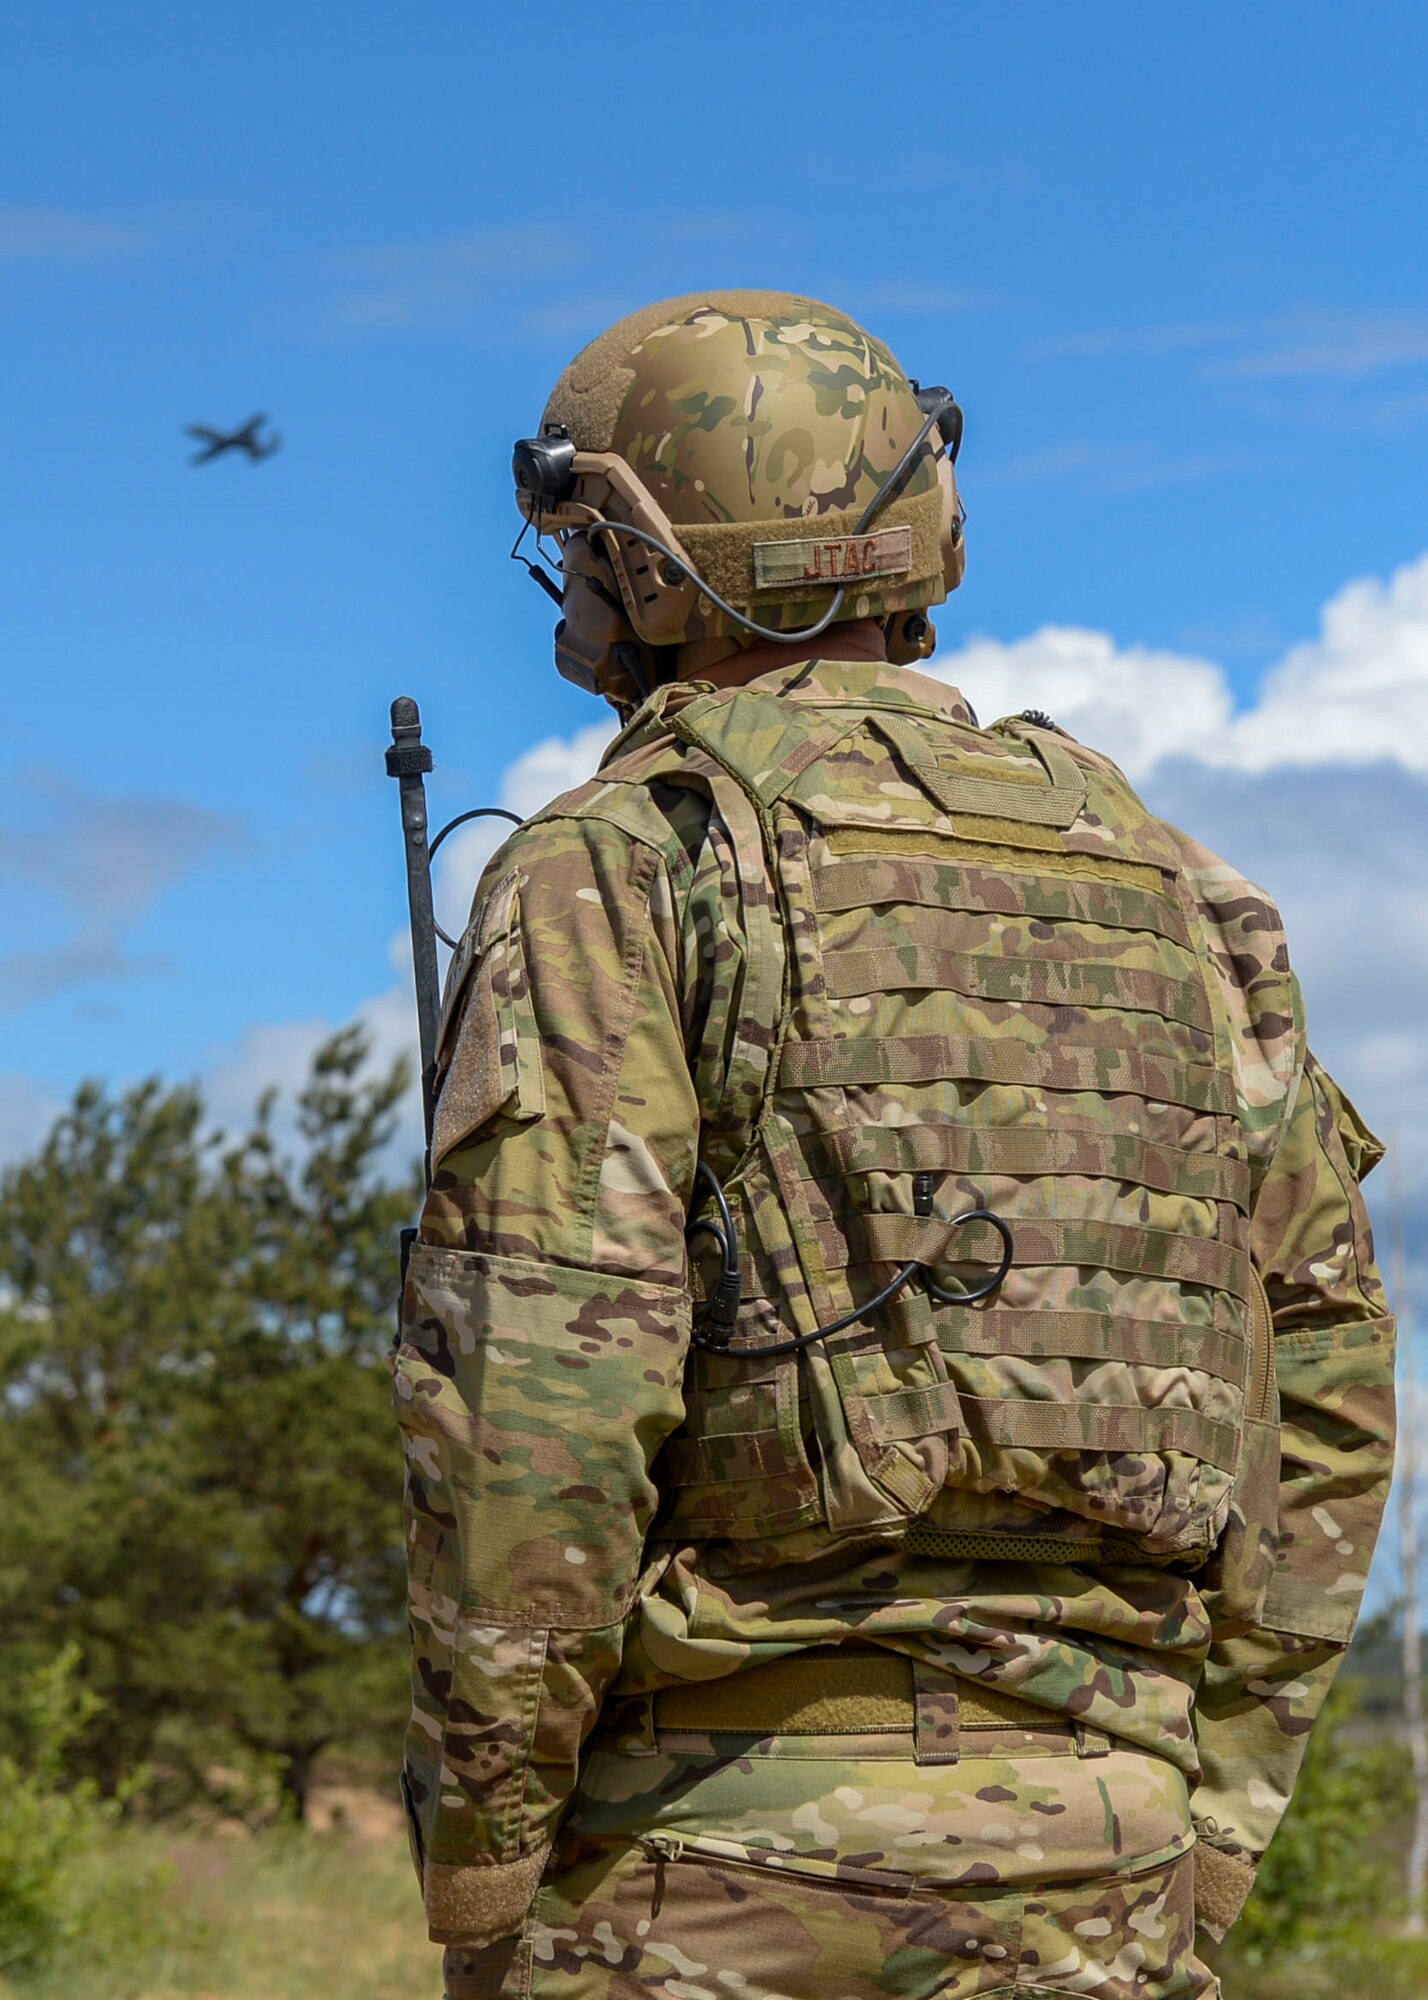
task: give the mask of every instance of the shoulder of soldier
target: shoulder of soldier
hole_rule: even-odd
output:
[[[658,919],[684,912],[707,816],[701,821],[697,801],[661,796],[657,790],[601,774],[563,794],[520,824],[488,860],[476,884],[467,921],[448,968],[443,999],[443,1023],[448,1022],[465,981],[491,941],[504,933],[519,907],[522,921],[560,925],[580,901],[599,901],[618,928],[646,907]]]
[[[630,864],[637,850],[654,850],[676,888],[687,885],[708,825],[709,801],[691,790],[662,781],[657,761],[645,751],[637,760],[628,758],[604,765],[596,776],[552,800],[515,830],[488,863],[477,898],[512,870],[524,876],[560,873],[575,855],[599,851]]]
[[[988,733],[1029,741],[1040,731],[1052,732],[1080,767],[1097,774],[1135,806],[1136,812],[1159,830],[1174,853],[1176,869],[1186,880],[1204,920],[1216,929],[1249,925],[1261,933],[1283,939],[1283,926],[1278,908],[1266,892],[1212,850],[1170,822],[1153,814],[1122,770],[1109,756],[1080,741],[1041,711],[1030,710],[995,722]]]
[[[1139,808],[1161,831],[1175,853],[1177,867],[1191,889],[1203,922],[1214,931],[1257,937],[1282,960],[1275,968],[1288,975],[1289,967],[1280,911],[1269,895],[1241,871],[1173,823],[1152,815],[1131,783],[1111,758],[1080,742],[1038,710],[994,724],[996,730],[1024,736],[1037,728],[1049,728],[1062,740],[1069,754],[1087,770],[1098,772],[1136,802]]]

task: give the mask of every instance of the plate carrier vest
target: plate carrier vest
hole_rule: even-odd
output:
[[[1247,1088],[1247,1017],[1294,1017],[1293,987],[1275,912],[1226,869],[1231,888],[1260,901],[1273,931],[1249,974],[1231,957],[1188,879],[1184,850],[1110,763],[1052,728],[1013,718],[985,732],[890,684],[886,669],[839,669],[856,692],[670,689],[616,742],[598,779],[561,804],[650,834],[628,786],[692,785],[709,795],[736,851],[748,944],[733,1057],[721,1115],[701,1136],[701,1153],[724,1180],[742,1248],[742,1303],[730,1352],[690,1351],[684,1422],[655,1469],[665,1500],[658,1540],[721,1539],[736,1563],[826,1553],[837,1541],[886,1541],[932,1557],[1201,1565],[1223,1537],[1237,1491],[1254,1592],[1262,1590],[1272,1540],[1278,1445],[1269,1309],[1249,1255],[1249,1205],[1287,1114],[1290,1081],[1259,1067]],[[1012,1228],[1014,1261],[1000,1290],[973,1306],[938,1304],[914,1282],[875,1317],[793,1354],[762,1358],[758,1346],[812,1331],[874,1295],[901,1263],[917,1258],[944,1288],[977,1283],[1002,1252],[987,1224],[949,1229],[950,1219],[985,1206]]]

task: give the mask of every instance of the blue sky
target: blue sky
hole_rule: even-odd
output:
[[[1413,729],[1428,693],[1428,313],[1422,8],[931,5],[479,7],[58,5],[10,14],[0,155],[1,606],[0,1151],[24,1150],[81,1075],[205,1077],[225,1115],[358,1010],[400,1035],[401,860],[381,755],[390,696],[416,693],[438,756],[437,809],[555,789],[594,755],[599,709],[552,673],[548,607],[511,563],[509,452],[572,351],[625,309],[703,284],[772,284],[832,299],[866,319],[919,377],[949,382],[967,408],[968,582],[941,619],[944,659],[984,712],[1037,700],[1134,765],[1151,795],[1278,890],[1306,939],[1302,957],[1326,1055],[1381,1125],[1428,1110],[1428,1055],[1417,1019],[1428,950],[1428,792]],[[271,463],[188,467],[185,422],[234,423],[265,409],[287,440]],[[1180,702],[1231,701],[1260,736],[1200,717],[1177,745]],[[1339,638],[1324,637],[1323,609],[1358,579]],[[478,850],[457,851],[444,893],[459,903]]]

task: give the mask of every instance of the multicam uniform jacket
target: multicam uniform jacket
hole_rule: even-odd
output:
[[[431,1189],[408,1276],[395,1389],[405,1445],[414,1701],[403,1779],[433,1937],[477,1944],[519,1928],[598,1713],[640,1736],[652,1689],[721,1675],[851,1634],[994,1687],[1169,1759],[1189,1777],[1200,1842],[1217,1865],[1216,1919],[1233,1913],[1285,1809],[1308,1733],[1350,1638],[1390,1475],[1393,1341],[1358,1185],[1380,1149],[1310,1053],[1276,911],[1243,877],[1146,811],[1112,764],[1054,731],[1016,721],[985,732],[948,688],[891,666],[827,662],[771,674],[736,692],[665,688],[609,750],[601,774],[518,831],[488,867],[447,986]],[[713,1237],[685,1235],[701,1157],[726,1181],[742,1252],[742,1305],[730,1353],[690,1345]],[[870,1298],[907,1259],[953,1292],[997,1260],[988,1225],[951,1226],[973,1207],[1004,1217],[1015,1247],[1004,1285],[978,1306],[942,1305],[917,1281],[877,1316],[793,1355],[739,1354],[812,1329]]]

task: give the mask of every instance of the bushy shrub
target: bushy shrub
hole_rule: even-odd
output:
[[[92,1781],[64,1784],[65,1750],[102,1705],[77,1682],[79,1648],[71,1644],[28,1677],[21,1691],[20,1708],[26,1745],[22,1753],[0,1756],[0,1970],[24,1969],[45,1963],[83,1922],[83,1911],[73,1889],[73,1870],[89,1846],[112,1825],[120,1810],[119,1801],[102,1799]]]

